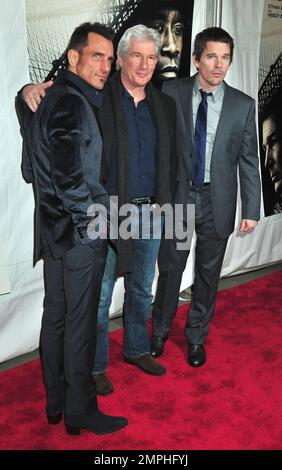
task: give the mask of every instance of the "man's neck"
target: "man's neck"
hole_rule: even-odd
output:
[[[121,73],[121,80],[124,87],[131,96],[133,97],[135,105],[135,106],[139,105],[137,104],[144,99],[146,95],[145,86],[141,86],[135,87],[131,86],[128,82],[125,81]]]

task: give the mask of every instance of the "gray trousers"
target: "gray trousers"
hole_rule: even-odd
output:
[[[195,344],[203,344],[209,332],[210,324],[214,311],[219,278],[228,239],[219,239],[214,226],[211,201],[210,185],[199,188],[181,189],[182,193],[177,195],[176,202],[181,202],[187,204],[195,204],[195,229],[197,236],[195,260],[195,271],[193,299],[187,319],[185,331],[188,342]],[[167,338],[174,317],[178,306],[179,291],[183,272],[190,252],[176,249],[176,239],[168,240],[162,239],[158,260],[159,266],[159,275],[157,291],[153,311],[153,335]]]

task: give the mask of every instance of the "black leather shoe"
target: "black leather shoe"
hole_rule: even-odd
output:
[[[121,417],[115,417],[106,415],[99,410],[96,410],[89,413],[85,413],[82,415],[65,415],[65,422],[67,433],[73,435],[79,435],[81,429],[84,429],[94,433],[100,435],[111,433],[123,428],[128,425],[128,419]]]
[[[54,425],[59,424],[60,420],[61,422],[62,416],[62,412],[55,414],[48,414],[48,413],[46,414],[49,425],[50,424]]]
[[[190,366],[195,367],[201,367],[206,361],[206,353],[204,348],[202,344],[189,344],[188,357],[188,362]]]
[[[93,374],[93,376],[96,386],[96,394],[100,395],[105,396],[113,392],[114,388],[111,382],[105,373],[100,373],[98,374]]]
[[[163,337],[153,335],[151,338],[150,343],[150,348],[151,354],[154,358],[158,357],[162,355],[164,351],[164,344],[166,340],[167,339],[161,338]]]
[[[141,369],[144,372],[149,374],[158,376],[162,375],[166,373],[166,370],[162,364],[153,359],[153,357],[149,353],[144,355],[137,358],[131,358],[124,356],[124,361],[129,364],[134,365]]]

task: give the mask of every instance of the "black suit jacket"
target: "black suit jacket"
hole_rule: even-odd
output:
[[[25,135],[26,140],[23,151],[22,168],[23,176],[27,182],[33,182],[35,198],[35,229],[34,262],[50,253],[54,258],[58,258],[66,251],[77,245],[94,242],[88,235],[88,226],[93,219],[93,215],[88,215],[89,208],[96,202],[108,207],[109,203],[108,196],[100,181],[100,169],[102,149],[102,141],[94,110],[94,89],[77,76],[65,70],[48,91],[37,112],[33,115],[27,111],[21,113],[22,117],[22,131]]]
[[[217,233],[220,238],[226,238],[233,232],[236,209],[238,184],[237,175],[239,169],[240,188],[242,205],[242,219],[260,220],[261,185],[258,167],[259,163],[258,156],[255,116],[255,103],[253,99],[240,91],[225,84],[225,90],[223,104],[214,143],[210,168],[212,209],[214,222]],[[162,90],[174,98],[177,106],[177,138],[179,162],[178,179],[180,194],[181,189],[190,185],[192,170],[192,160],[194,153],[194,130],[192,108],[192,93],[196,76],[165,82]]]

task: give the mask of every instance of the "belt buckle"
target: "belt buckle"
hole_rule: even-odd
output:
[[[132,200],[131,203],[137,206],[140,206],[144,204],[149,204],[150,206],[153,202],[153,198],[151,197],[145,197],[141,198],[137,198]]]

